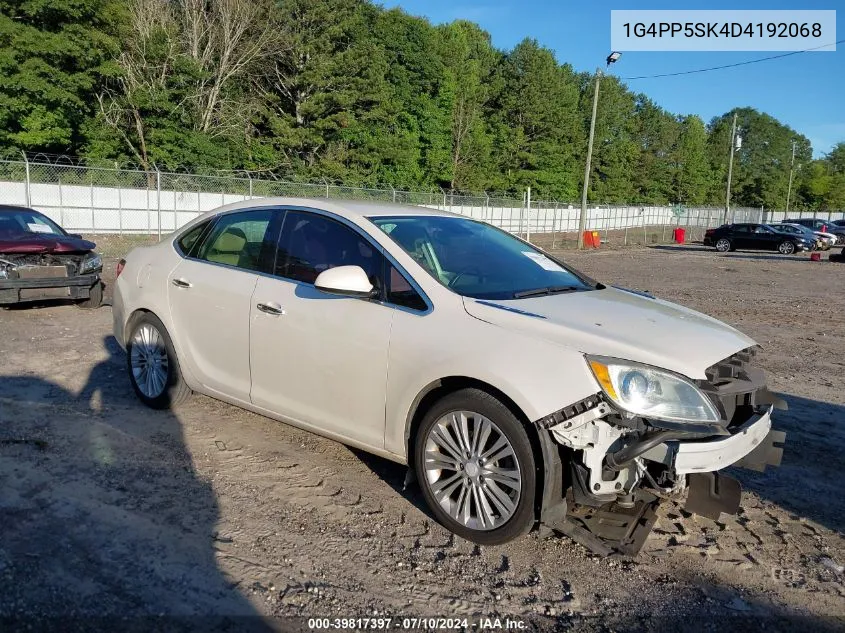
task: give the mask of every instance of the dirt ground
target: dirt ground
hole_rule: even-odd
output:
[[[158,629],[309,630],[307,617],[393,617],[391,628],[402,628],[402,617],[434,616],[467,619],[470,630],[482,629],[483,618],[507,618],[538,630],[842,630],[845,626],[845,496],[841,490],[845,440],[845,265],[751,252],[719,256],[699,246],[565,253],[566,260],[601,281],[648,291],[715,316],[748,333],[764,347],[759,361],[769,374],[771,388],[784,394],[790,410],[776,413],[776,427],[788,432],[783,465],[764,474],[735,470],[745,489],[741,514],[717,522],[684,514],[674,505],[664,506],[656,529],[637,558],[599,558],[564,537],[541,538],[535,533],[504,547],[478,547],[451,535],[431,519],[417,489],[403,490],[403,467],[199,395],[175,413],[148,411],[135,399],[126,376],[124,355],[111,336],[111,310],[107,306],[92,312],[57,303],[0,311],[0,625],[58,628]],[[112,258],[105,278],[114,276]]]

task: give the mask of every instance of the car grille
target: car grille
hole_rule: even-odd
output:
[[[38,254],[0,254],[0,259],[11,264],[9,278],[13,279],[17,278],[58,277],[73,277],[78,275],[84,255],[40,253]],[[64,268],[64,272],[58,271],[59,266]]]
[[[707,380],[699,382],[699,386],[711,399],[730,428],[744,424],[760,406],[771,404],[771,395],[766,387],[766,376],[762,370],[753,366],[758,347],[751,347],[736,353],[709,367],[705,372]]]

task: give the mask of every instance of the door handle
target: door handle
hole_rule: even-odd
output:
[[[171,282],[173,285],[182,288],[188,288],[193,287],[191,283],[183,279],[179,278],[174,278]]]
[[[260,311],[275,316],[285,315],[286,313],[284,309],[278,304],[273,302],[263,303],[256,303],[256,308]]]

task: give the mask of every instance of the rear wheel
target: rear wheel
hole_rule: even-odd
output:
[[[415,440],[415,468],[425,499],[438,521],[455,533],[476,543],[492,545],[505,543],[526,533],[533,526],[536,485],[535,459],[527,433],[519,419],[500,401],[486,392],[476,389],[464,389],[448,395],[433,405],[425,415]]]
[[[785,240],[778,245],[778,251],[782,254],[789,255],[794,253],[796,249],[795,248],[795,244],[790,241]]]
[[[177,357],[171,340],[164,326],[156,316],[150,313],[144,313],[132,321],[127,346],[127,364],[133,389],[140,400],[149,407],[156,409],[165,409],[175,407],[187,400],[192,393],[181,374]]]
[[[723,253],[732,250],[732,245],[729,239],[725,238],[721,238],[716,241],[715,247],[718,251]]]

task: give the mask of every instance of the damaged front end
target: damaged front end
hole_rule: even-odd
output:
[[[562,532],[596,552],[637,554],[653,526],[661,499],[686,497],[686,511],[717,519],[722,512],[733,514],[739,509],[741,490],[739,482],[717,471],[732,465],[762,471],[768,465],[779,466],[785,434],[771,429],[772,408],[786,408],[786,404],[767,389],[764,373],[751,365],[757,349],[748,348],[706,369],[706,379],[685,385],[707,401],[698,408],[710,410],[709,419],[681,421],[635,414],[620,406],[611,378],[596,376],[605,390],[536,421],[546,469],[541,520],[542,529]],[[643,389],[651,388],[646,378]]]
[[[89,299],[93,288],[100,284],[100,273],[102,269],[102,262],[99,255],[91,252],[45,252],[0,252],[0,304],[6,304],[47,299],[61,299],[82,300]]]

